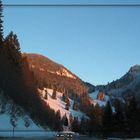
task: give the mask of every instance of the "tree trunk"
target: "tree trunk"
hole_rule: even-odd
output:
[[[13,138],[14,136],[14,128],[16,127],[13,127]]]

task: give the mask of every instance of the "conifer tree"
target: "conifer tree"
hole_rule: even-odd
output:
[[[52,99],[56,99],[56,90],[54,88],[52,95]]]
[[[78,103],[74,100],[73,106],[73,110],[78,110]]]
[[[62,131],[61,123],[62,121],[61,120],[61,116],[60,111],[59,109],[56,113],[55,118],[55,122],[54,126],[55,130]],[[52,117],[53,117],[53,116],[52,115]]]
[[[120,134],[124,132],[124,127],[125,129],[124,122],[124,118],[125,120],[124,115],[121,103],[119,100],[116,100],[115,109],[115,114],[113,116],[113,124],[114,128],[113,126],[115,132],[120,133]]]
[[[109,101],[108,101],[106,106],[105,107],[103,115],[103,119],[102,122],[103,120],[103,125],[104,135],[107,136],[111,135],[112,129],[112,109]]]
[[[68,119],[66,115],[66,113],[63,117],[63,120],[62,118],[64,126],[68,126]]]
[[[69,119],[70,125],[71,125],[73,121],[73,117],[72,114],[70,114]]]
[[[65,109],[68,110],[69,110],[70,104],[69,98],[68,97],[66,101],[66,105]]]
[[[74,119],[71,126],[72,127],[72,131],[77,132],[81,131],[80,130],[80,126],[79,121],[77,117],[74,117]]]
[[[85,134],[87,130],[87,122],[84,116],[81,118],[80,128],[80,132],[83,134]]]
[[[135,97],[133,97],[130,102],[127,108],[126,113],[127,124],[128,126],[128,131],[129,135],[134,136],[134,135],[137,131],[138,119],[137,118],[138,114],[138,110],[137,105],[138,107]]]
[[[22,62],[22,58],[20,48],[20,44],[17,38],[16,34],[15,34],[11,31],[7,36],[4,41],[4,49],[3,49],[7,55],[7,58],[11,61],[14,66],[17,66],[21,68]]]
[[[0,1],[0,45],[2,45],[3,41],[3,19],[2,21],[3,15],[3,5],[1,0]]]
[[[10,122],[13,127],[13,138],[14,136],[15,129],[17,126],[17,117],[16,116],[12,116],[10,119]]]
[[[25,117],[24,120],[25,124],[24,124],[27,129],[30,125],[30,122],[28,117]]]
[[[66,93],[63,93],[62,98],[63,101],[65,101],[65,97],[66,99],[65,94]]]

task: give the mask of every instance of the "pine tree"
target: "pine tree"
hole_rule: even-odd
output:
[[[17,126],[17,117],[15,115],[10,118],[10,122],[13,127],[13,138],[14,136],[15,129]]]
[[[66,115],[67,114],[64,115],[62,121],[63,119],[63,124],[64,126],[68,126],[68,119]]]
[[[3,19],[2,21],[3,15],[3,5],[1,0],[0,1],[0,45],[2,45],[3,41]]]
[[[73,106],[73,110],[78,110],[78,103],[74,100]]]
[[[68,110],[69,110],[70,104],[69,98],[68,97],[66,101],[66,105],[65,109]]]
[[[85,134],[87,130],[87,122],[84,116],[81,118],[80,128],[80,132],[83,134]]]
[[[62,123],[61,117],[60,110],[58,110],[55,115],[55,125],[54,123],[55,130],[60,131],[62,131],[62,127],[61,123]],[[52,115],[52,117],[53,117],[53,116]]]
[[[22,64],[22,58],[20,49],[20,45],[18,40],[16,34],[15,34],[11,31],[7,36],[4,41],[4,49],[7,55],[7,56],[12,63],[13,64],[17,66],[21,66]]]
[[[124,117],[124,112],[122,108],[122,106],[119,100],[116,100],[115,107],[115,114],[113,116],[113,127],[114,125],[113,129],[116,134],[120,134],[120,135],[124,133],[124,127],[125,129],[124,123],[124,119],[125,115]]]
[[[54,88],[52,95],[52,99],[56,99],[56,90]]]
[[[24,120],[26,129],[27,128],[30,126],[30,122],[28,117],[25,117]]]
[[[65,101],[65,97],[66,99],[65,94],[66,93],[63,93],[62,98],[63,101]]]
[[[44,98],[46,101],[48,98],[48,96],[46,92]]]
[[[73,117],[72,114],[70,114],[69,119],[70,125],[71,125],[73,121]]]
[[[72,131],[77,132],[81,131],[80,130],[80,126],[79,121],[77,117],[74,117],[74,119],[71,126],[72,127]]]
[[[110,136],[112,131],[112,109],[109,101],[108,101],[105,107],[103,115],[103,120],[102,118],[103,123],[103,127],[104,135],[106,136]]]
[[[130,102],[128,106],[127,107],[126,112],[126,116],[128,129],[128,133],[132,136],[135,136],[133,135],[137,132],[138,122],[138,117],[137,119],[138,114],[138,110],[137,103],[135,97],[133,97]]]
[[[46,89],[45,92],[44,99],[47,100],[48,98],[48,91]]]

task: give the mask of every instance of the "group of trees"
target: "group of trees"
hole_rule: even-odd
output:
[[[71,125],[73,131],[78,132],[85,134],[97,136],[108,137],[139,137],[140,135],[140,107],[137,103],[136,99],[133,97],[128,104],[124,104],[122,105],[121,101],[117,100],[115,102],[114,112],[112,109],[112,106],[110,102],[108,101],[105,107],[100,107],[98,104],[94,106],[93,105],[89,105],[89,110],[86,112],[88,117],[90,118],[87,119],[83,118],[80,120],[77,119],[79,118],[74,118]]]
[[[113,112],[111,106],[109,102],[108,103],[105,108],[104,114],[103,117],[103,126],[104,134],[108,136],[108,135],[123,136],[129,136],[131,137],[140,136],[140,131],[139,133],[140,127],[140,107],[139,107],[135,98],[134,96],[127,104],[123,105],[122,104],[119,100],[116,100],[115,107],[115,112]]]

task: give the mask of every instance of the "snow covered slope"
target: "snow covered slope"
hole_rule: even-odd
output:
[[[91,102],[95,105],[97,104],[102,107],[103,105],[104,107],[109,99],[109,96],[105,95],[105,96],[104,100],[98,100],[97,97],[99,93],[99,90],[96,90],[96,91],[89,94],[90,98],[91,98]]]
[[[23,115],[25,116],[17,117],[16,123],[17,125],[15,128],[15,130],[24,130],[22,131],[27,130],[32,130],[30,131],[36,130],[40,130],[38,131],[43,130],[42,128],[38,126],[32,121],[28,115]],[[12,127],[10,120],[11,120],[11,118],[10,114],[6,113],[2,113],[4,114],[0,114],[0,130],[4,131],[5,130],[11,130],[13,129],[13,125]],[[26,125],[26,121],[28,120],[29,125],[28,127],[24,126]]]
[[[52,99],[52,97],[53,89],[44,88],[44,90],[40,90],[39,88],[39,91],[41,94],[42,99],[48,104],[49,104],[50,107],[56,111],[60,110],[61,116],[62,118],[66,113],[67,118],[69,118],[70,114],[74,117],[78,117],[80,120],[83,116],[86,117],[84,113],[79,110],[76,111],[72,109],[74,101],[70,99],[69,98],[70,102],[70,106],[69,110],[66,110],[65,108],[66,104],[62,99],[62,95],[64,95],[60,92],[56,92],[56,99]],[[45,95],[45,91],[47,90],[48,95],[48,99],[45,100],[44,97]]]
[[[27,138],[32,137],[45,137],[45,138],[49,137],[53,137],[53,136],[56,132],[51,131],[47,131],[42,128],[38,126],[31,120],[29,116],[25,115],[26,116],[18,117],[18,118],[16,122],[17,125],[14,130],[14,137],[23,137]],[[11,118],[11,117],[8,113],[4,113],[0,115],[0,137],[13,137],[13,127],[10,122]],[[27,120],[28,118],[29,126],[30,127],[26,127],[25,125],[26,123],[25,119]]]
[[[41,127],[33,122],[32,120],[26,112],[20,107],[15,104],[12,100],[8,98],[1,92],[0,95],[0,137],[3,136],[9,137],[13,136],[13,127],[14,129],[14,135],[17,136],[26,136],[26,137],[30,136],[34,136],[36,134],[34,133],[44,132],[45,134],[45,130]]]

